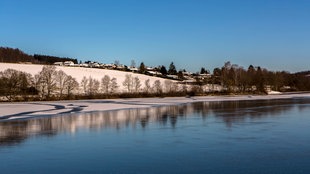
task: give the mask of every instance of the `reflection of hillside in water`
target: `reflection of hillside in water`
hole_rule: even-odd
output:
[[[43,135],[50,136],[55,135],[60,132],[67,132],[74,133],[80,129],[98,130],[111,128],[120,129],[127,127],[131,127],[135,128],[140,127],[144,128],[149,123],[158,123],[159,125],[175,127],[179,118],[186,118],[194,115],[204,117],[213,116],[218,119],[221,119],[228,127],[236,123],[241,122],[246,119],[259,119],[264,117],[275,116],[288,111],[296,107],[300,110],[309,108],[310,100],[308,99],[293,99],[291,100],[270,100],[248,101],[213,102],[201,102],[181,105],[171,106],[156,107],[144,109],[137,109],[102,112],[96,112],[75,114],[52,117],[35,118],[27,120],[20,120],[4,122],[0,122],[0,145],[5,145],[13,143],[18,143],[33,135]]]
[[[210,103],[210,107],[212,111],[216,117],[222,119],[226,126],[231,126],[235,123],[242,122],[247,119],[251,119],[251,120],[264,118],[265,117],[270,117],[277,116],[281,114],[289,111],[296,108],[300,111],[305,109],[309,109],[310,99],[293,99],[289,100],[285,99],[280,99],[278,100],[268,100],[246,101],[242,101],[220,102],[214,102]]]

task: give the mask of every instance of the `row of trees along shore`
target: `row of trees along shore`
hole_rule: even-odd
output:
[[[127,90],[123,91],[121,90],[116,78],[105,75],[100,80],[90,77],[84,77],[80,83],[74,78],[61,70],[56,70],[56,66],[50,65],[45,65],[39,73],[34,76],[28,73],[11,69],[7,69],[0,73],[0,96],[2,101],[21,101],[44,100],[75,99],[109,98],[130,97],[141,97],[164,96],[176,96],[186,95],[182,93],[187,91],[180,92],[178,89],[178,85],[170,80],[165,80],[163,84],[160,80],[155,80],[152,85],[149,79],[141,82],[138,76],[134,76],[131,74],[126,74],[125,79],[121,84]]]
[[[266,69],[259,67],[255,67],[251,65],[246,70],[242,67],[235,64],[231,64],[230,62],[226,62],[222,68],[215,68],[213,72],[213,76],[209,79],[205,79],[204,83],[220,84],[224,87],[226,91],[233,92],[241,93],[250,92],[266,92],[267,87],[272,90],[285,92],[288,91],[310,91],[310,71],[295,73],[290,73],[286,71],[270,71]]]
[[[237,65],[233,65],[227,61],[222,68],[215,68],[211,77],[202,79],[197,77],[195,82],[188,84],[181,81],[164,80],[166,81],[155,80],[152,85],[149,79],[141,82],[138,76],[132,76],[135,74],[126,74],[125,79],[121,84],[117,84],[117,79],[108,75],[104,75],[100,80],[84,76],[80,83],[74,78],[61,70],[56,70],[56,67],[52,65],[45,65],[39,73],[34,76],[28,73],[19,71],[12,69],[8,69],[0,73],[0,96],[2,101],[21,101],[44,100],[75,99],[110,98],[135,97],[153,97],[194,95],[223,94],[265,94],[268,86],[273,90],[282,91],[310,91],[310,79],[306,74],[310,72],[297,73],[293,74],[284,71],[278,72],[269,71],[259,67],[255,67],[251,65],[246,69]],[[215,85],[223,87],[219,90],[214,88]],[[120,85],[125,89],[120,91]],[[207,91],[205,86],[209,86]]]

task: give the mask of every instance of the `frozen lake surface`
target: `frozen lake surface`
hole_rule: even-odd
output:
[[[310,173],[310,98],[246,101],[201,102],[177,105],[126,110],[57,115],[53,117],[35,117],[30,119],[5,121],[0,121],[0,173],[152,173],[282,173]]]

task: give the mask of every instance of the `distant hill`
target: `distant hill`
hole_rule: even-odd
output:
[[[27,62],[36,63],[40,63],[36,60],[35,60],[33,56],[27,54],[20,50],[16,48],[15,49],[6,47],[0,47],[0,62],[12,63]]]
[[[310,71],[303,71],[301,72],[294,73],[297,75],[310,76]]]
[[[25,53],[19,49],[18,48],[0,47],[0,62],[9,63],[18,63],[23,62],[23,63],[27,62],[35,64],[52,64],[55,62],[73,61],[73,62],[77,64],[78,63],[77,59],[60,57],[44,55],[34,54],[35,55],[30,55]]]

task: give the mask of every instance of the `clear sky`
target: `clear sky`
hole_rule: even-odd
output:
[[[304,0],[0,0],[0,46],[19,48],[30,54],[42,54],[76,58],[83,61],[90,60],[106,63],[111,63],[117,60],[124,64],[130,65],[132,59],[138,64],[142,61],[147,65],[153,66],[162,65],[168,66],[172,60],[178,69],[184,68],[190,71],[198,71],[202,66],[212,71],[214,67],[220,67],[227,61],[246,67],[251,64],[274,70],[287,70],[293,72],[310,69],[310,0]]]

